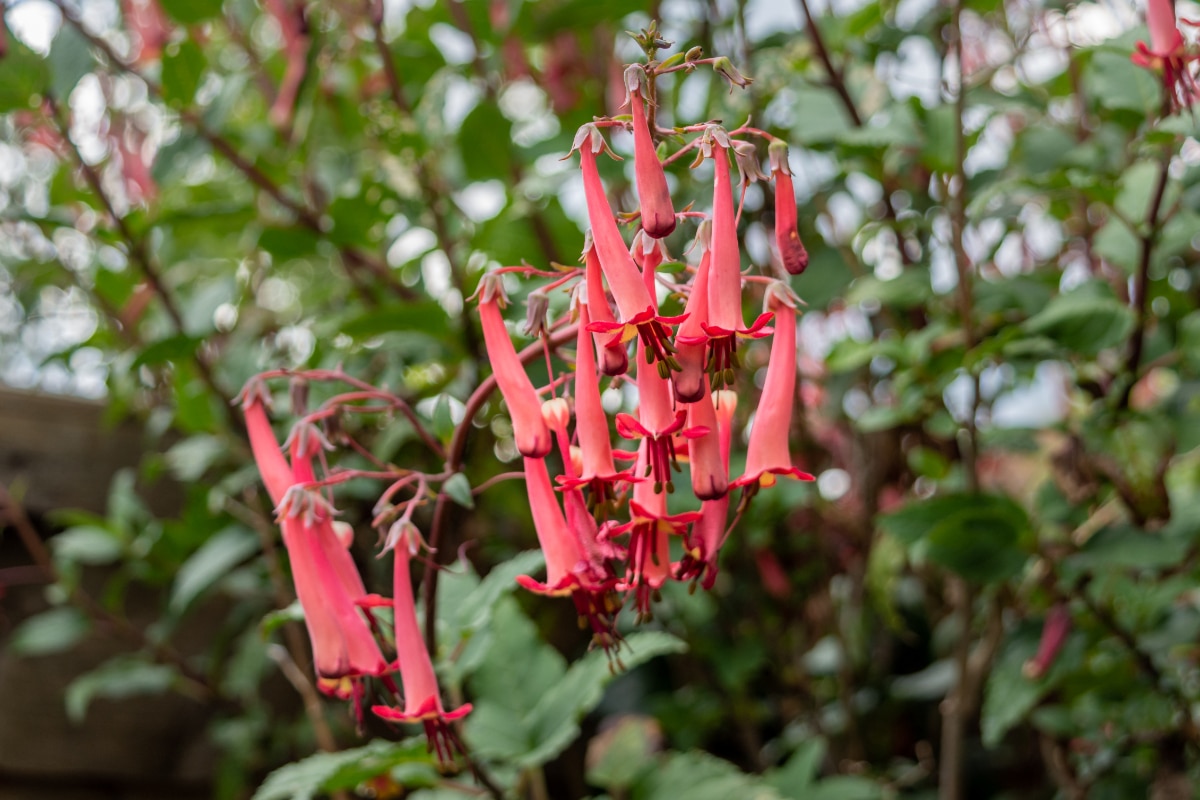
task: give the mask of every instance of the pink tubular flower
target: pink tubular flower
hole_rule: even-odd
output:
[[[1173,0],[1147,0],[1147,21],[1151,37],[1150,47],[1140,40],[1136,45],[1136,51],[1130,58],[1137,65],[1160,73],[1166,97],[1166,106],[1169,114],[1191,107],[1200,91],[1200,87],[1190,66],[1200,55],[1188,53],[1184,39],[1178,28]]]
[[[728,487],[728,475],[727,454],[722,458],[721,434],[718,424],[718,418],[709,389],[707,379],[704,379],[704,393],[699,400],[688,405],[688,423],[690,427],[706,429],[707,434],[688,440],[689,460],[693,490],[697,498],[704,500],[713,500],[726,495]]]
[[[630,99],[635,150],[634,158],[637,194],[640,207],[642,228],[647,235],[655,239],[664,238],[672,233],[676,226],[676,219],[663,168],[658,158],[649,127],[641,92],[641,82],[644,71],[640,65],[631,65],[626,69],[625,80]]]
[[[667,580],[675,576],[675,569],[670,561],[669,534],[683,534],[689,524],[700,518],[699,512],[688,512],[676,515],[667,514],[666,494],[651,490],[649,482],[635,484],[630,505],[632,520],[613,529],[612,535],[630,534],[626,572],[619,589],[634,592],[639,622],[651,619],[651,599]],[[651,441],[645,440],[639,451],[638,470],[647,469]]]
[[[479,308],[486,348],[499,389],[507,404],[512,419],[515,443],[519,452],[526,457],[541,458],[550,452],[552,445],[550,433],[541,413],[541,403],[533,386],[518,358],[499,309],[507,303],[499,275],[484,275],[478,292]]]
[[[591,303],[591,319],[609,328],[617,325],[608,303],[607,294],[604,288],[602,270],[596,249],[589,233],[585,246],[585,277],[588,295]],[[601,373],[606,376],[613,377],[625,374],[628,368],[628,357],[625,345],[620,338],[601,331],[592,331]]]
[[[710,339],[708,368],[715,388],[733,384],[735,370],[738,365],[736,350],[738,336],[758,338],[770,332],[765,327],[772,317],[769,313],[763,314],[747,330],[742,316],[741,261],[728,154],[731,144],[726,131],[713,124],[705,134],[706,146],[714,162],[714,189],[710,273],[708,287],[708,321],[701,326]]]
[[[685,308],[685,319],[678,329],[676,340],[677,352],[676,356],[681,368],[672,378],[672,386],[676,401],[680,403],[691,403],[699,401],[706,391],[705,370],[708,338],[701,327],[708,322],[708,287],[711,268],[709,241],[712,225],[706,220],[699,225],[695,243],[701,250],[700,261]]]
[[[628,472],[618,472],[614,465],[608,421],[602,406],[595,358],[588,336],[587,329],[590,323],[590,304],[585,298],[578,302],[579,318],[575,378],[575,406],[576,428],[581,455],[582,467],[578,476],[569,475],[558,479],[560,484],[569,489],[587,486],[589,490],[589,506],[601,519],[615,500],[614,486],[617,481],[631,481],[634,477]],[[583,298],[592,297],[589,289]],[[570,459],[564,456],[564,461],[569,463]]]
[[[813,480],[813,476],[792,466],[788,445],[796,382],[796,312],[794,295],[783,283],[776,281],[766,291],[765,305],[776,313],[777,318],[765,383],[750,436],[745,473],[732,485],[748,487],[749,495],[761,488],[775,485],[777,475],[790,475],[801,480]]]
[[[787,144],[781,140],[776,140],[769,145],[769,156],[772,173],[775,181],[775,236],[782,263],[787,272],[793,275],[801,274],[807,268],[809,256],[799,236],[797,210],[791,172],[788,160],[788,151]]]
[[[284,542],[292,568],[296,594],[305,612],[305,621],[313,648],[315,670],[325,690],[342,678],[384,674],[388,668],[366,622],[355,602],[367,596],[348,552],[337,541],[327,506],[319,496],[301,486],[313,479],[308,453],[293,459],[300,468],[290,467],[271,429],[264,406],[265,388],[259,381],[246,388],[244,404],[248,431],[256,461],[269,494],[279,507]]]
[[[270,396],[264,384],[257,379],[247,385],[243,393],[243,409],[247,432],[254,458],[273,505],[278,505],[293,482],[292,471],[280,447],[270,423],[266,408]]]
[[[700,517],[693,525],[686,542],[686,553],[680,565],[679,576],[681,580],[699,578],[704,589],[711,589],[715,581],[718,569],[717,562],[719,551],[725,540],[727,532],[726,527],[730,498],[728,493],[717,498],[702,501]],[[731,390],[720,390],[712,395],[719,437],[721,462],[727,474],[732,442],[733,418],[737,404],[737,395]]]
[[[673,410],[669,380],[661,366],[657,371],[639,367],[636,378],[639,397],[638,418],[623,413],[616,416],[616,427],[619,435],[627,439],[644,439],[645,463],[639,462],[646,475],[653,475],[654,493],[673,492],[672,470],[678,468],[673,435],[678,432],[688,439],[704,435],[708,429],[698,428],[684,428],[687,414],[683,409]],[[648,262],[643,278],[647,286],[653,285],[655,279],[653,262]],[[644,366],[652,362],[644,342],[639,342],[637,351]]]
[[[621,318],[620,322],[608,323],[592,322],[592,330],[614,334],[614,338],[624,343],[638,335],[652,358],[676,369],[668,326],[681,320],[658,317],[655,299],[641,279],[639,271],[623,241],[602,183],[596,163],[596,153],[607,146],[595,125],[582,126],[573,146],[580,151],[583,178],[590,225],[601,268],[613,293]]]
[[[448,723],[462,718],[473,709],[469,703],[449,712],[443,707],[436,678],[429,653],[419,629],[410,574],[410,560],[420,542],[419,534],[409,520],[398,521],[386,545],[394,553],[394,582],[393,603],[395,638],[405,704],[403,709],[382,705],[373,706],[372,711],[381,718],[393,722],[423,724],[429,749],[444,763],[452,762],[454,749],[464,750]]]
[[[620,607],[610,593],[615,581],[598,573],[598,569],[583,551],[575,532],[571,530],[559,506],[544,460],[526,458],[524,462],[526,481],[534,525],[545,560],[547,573],[544,584],[528,576],[518,576],[517,581],[523,588],[536,593],[553,596],[571,595],[581,622],[592,630],[594,642],[608,650],[620,641],[615,629],[615,616]],[[582,516],[590,519],[585,510],[577,508],[574,515],[576,524],[583,524]]]

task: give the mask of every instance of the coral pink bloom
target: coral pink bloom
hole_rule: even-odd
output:
[[[613,529],[612,535],[630,534],[628,549],[628,561],[624,578],[618,589],[634,592],[639,621],[651,619],[651,601],[656,591],[676,573],[670,561],[669,534],[683,534],[689,524],[700,518],[699,512],[688,512],[676,515],[667,514],[666,494],[652,491],[648,482],[635,485],[630,506],[632,521]],[[644,440],[639,453],[639,472],[649,466],[650,440]]]
[[[621,606],[612,595],[613,579],[603,573],[601,566],[592,562],[582,548],[576,532],[571,530],[560,508],[544,460],[526,458],[524,462],[526,481],[535,528],[546,563],[547,576],[544,583],[527,576],[518,576],[517,582],[529,591],[552,596],[571,596],[581,622],[592,630],[594,642],[608,650],[620,641],[615,629],[615,615]],[[576,525],[582,526],[592,517],[578,504],[571,515]]]
[[[626,85],[630,95],[633,132],[635,148],[634,158],[636,185],[640,209],[642,229],[652,238],[661,239],[671,234],[676,226],[676,219],[663,167],[659,160],[649,127],[641,93],[642,67],[632,64],[625,72]]]
[[[727,458],[722,458],[721,436],[717,416],[708,387],[708,380],[704,379],[704,392],[699,400],[688,405],[688,425],[692,428],[707,429],[707,434],[688,440],[688,451],[693,491],[700,500],[713,500],[726,495],[728,487],[728,473]]]
[[[588,295],[591,306],[591,319],[610,329],[618,325],[609,306],[606,292],[604,288],[602,270],[596,250],[589,232],[584,252],[585,264],[585,277]],[[625,345],[620,339],[602,331],[591,331],[600,363],[601,374],[611,377],[622,375],[628,370],[628,357]]]
[[[265,404],[268,395],[262,381],[254,380],[244,391],[243,413],[254,459],[273,505],[278,505],[293,482],[292,471],[280,447],[270,423]]]
[[[639,396],[638,418],[623,413],[616,416],[616,428],[619,435],[627,439],[644,439],[642,451],[646,453],[643,475],[653,475],[654,492],[674,492],[671,470],[678,469],[673,435],[678,432],[688,439],[704,435],[708,430],[701,428],[685,428],[686,410],[673,410],[670,384],[662,364],[657,370],[645,368],[651,361],[644,342],[639,342],[637,351],[643,364],[638,370],[636,378]],[[655,279],[652,262],[647,262],[648,266],[644,274],[645,283],[652,286]]]
[[[769,145],[769,155],[772,172],[775,182],[775,236],[782,263],[789,274],[796,275],[801,274],[807,268],[809,256],[800,238],[798,230],[798,218],[792,177],[788,160],[788,151],[786,143],[777,139]]]
[[[1135,64],[1160,73],[1169,113],[1191,107],[1200,91],[1200,87],[1190,66],[1200,55],[1187,53],[1184,40],[1178,28],[1173,0],[1147,0],[1147,21],[1151,36],[1150,47],[1140,40],[1136,45],[1136,51],[1131,57]]]
[[[714,168],[714,189],[710,273],[708,287],[708,321],[701,326],[710,339],[709,372],[713,379],[713,386],[718,388],[732,384],[738,363],[736,353],[737,337],[761,337],[770,333],[765,327],[772,317],[769,313],[763,314],[747,330],[742,316],[741,259],[730,172],[728,138],[724,130],[711,125],[706,135],[709,139]]]
[[[159,58],[162,50],[169,40],[171,31],[169,23],[157,0],[123,0],[122,7],[128,32],[136,35],[138,45],[135,54],[135,63],[139,66],[143,66]]]
[[[813,476],[792,466],[788,445],[796,382],[796,316],[795,301],[789,289],[780,282],[774,282],[767,290],[765,304],[778,315],[763,392],[757,409],[748,447],[745,474],[734,482],[733,486],[746,486],[750,495],[760,487],[769,487],[775,484],[777,475],[790,475],[801,480],[813,480]]]
[[[605,192],[596,163],[596,153],[607,146],[595,125],[585,125],[576,137],[575,148],[579,149],[590,225],[601,268],[616,301],[622,320],[609,324],[593,321],[593,330],[610,333],[623,344],[638,335],[653,359],[669,364],[672,348],[668,326],[681,320],[658,317],[655,299],[641,279],[639,271],[624,243]]]
[[[526,457],[541,458],[550,452],[552,444],[550,433],[541,413],[541,403],[533,386],[517,356],[500,311],[507,302],[499,275],[485,275],[478,291],[480,314],[486,349],[501,393],[509,409],[513,425],[515,443],[519,452]]]
[[[602,519],[615,499],[614,484],[618,481],[631,481],[633,476],[628,472],[617,472],[614,463],[607,417],[602,406],[594,352],[588,340],[587,329],[590,323],[590,303],[583,300],[578,303],[579,317],[575,378],[575,406],[576,428],[582,464],[578,475],[569,475],[558,479],[563,486],[570,489],[586,486],[590,489],[589,505]],[[570,464],[569,454],[564,454],[564,462]],[[591,297],[590,288],[586,296]]]
[[[701,257],[685,308],[685,319],[678,329],[676,340],[677,352],[676,356],[681,368],[671,379],[676,401],[682,403],[696,403],[706,393],[705,372],[708,337],[702,329],[708,320],[708,289],[711,257],[709,247],[710,224],[707,220],[702,222],[697,233],[696,243],[701,249]]]
[[[448,723],[462,718],[472,710],[472,705],[466,704],[453,711],[446,711],[443,706],[432,662],[419,628],[410,573],[410,560],[419,543],[419,535],[411,522],[402,519],[393,539],[387,543],[394,555],[394,581],[393,604],[395,640],[405,704],[403,709],[382,705],[373,706],[373,712],[385,720],[402,723],[423,723],[429,748],[444,762],[452,762],[454,749],[464,750]]]
[[[680,565],[679,579],[699,578],[704,589],[710,589],[715,581],[718,569],[717,562],[719,551],[726,538],[728,513],[730,498],[728,492],[720,497],[702,502],[700,517],[693,525],[686,541],[686,553]],[[712,394],[720,445],[721,463],[727,475],[732,442],[733,418],[737,404],[737,394],[728,390],[722,390]]]

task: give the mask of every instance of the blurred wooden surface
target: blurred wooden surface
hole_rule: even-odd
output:
[[[0,482],[12,489],[32,515],[62,508],[74,508],[103,513],[113,475],[120,469],[136,467],[144,451],[145,437],[139,425],[129,422],[113,425],[105,421],[105,405],[99,401],[29,392],[0,387]],[[157,514],[166,514],[177,508],[180,496],[176,488],[156,486],[153,494],[145,499]]]

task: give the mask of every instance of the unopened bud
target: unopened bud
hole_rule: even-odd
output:
[[[757,149],[752,142],[736,140],[731,142],[735,159],[741,178],[741,183],[746,184],[758,180],[769,181],[769,176],[763,172],[757,154]]]
[[[750,85],[754,79],[747,77],[734,67],[731,61],[726,57],[722,56],[715,59],[712,63],[713,69],[724,77],[731,85],[731,91],[733,86],[744,88]]]
[[[354,529],[352,525],[344,521],[337,520],[332,522],[332,526],[335,537],[341,546],[346,549],[350,548],[354,540]]]
[[[687,62],[692,62],[702,57],[703,53],[703,48],[699,46],[694,46],[685,53],[684,60]]]
[[[552,428],[558,430],[562,430],[566,428],[570,418],[570,406],[565,398],[558,397],[543,402],[542,407],[542,415],[548,425]]]
[[[541,337],[548,334],[548,315],[550,300],[548,295],[543,289],[537,289],[529,294],[526,301],[526,318],[523,330],[528,336]]]

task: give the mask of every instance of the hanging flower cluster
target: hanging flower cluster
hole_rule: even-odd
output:
[[[590,229],[579,268],[569,269],[535,293],[541,298],[551,288],[572,292],[571,316],[577,327],[574,358],[567,357],[566,381],[553,378],[544,401],[521,364],[502,320],[504,273],[542,274],[526,268],[502,268],[484,277],[476,297],[490,360],[513,423],[513,437],[524,462],[532,515],[547,563],[546,583],[524,577],[522,586],[545,594],[570,595],[597,644],[609,649],[619,644],[614,613],[629,602],[640,619],[650,618],[656,592],[669,580],[693,581],[709,589],[715,580],[719,550],[730,532],[730,493],[741,488],[740,512],[760,489],[773,486],[780,475],[811,481],[812,477],[792,464],[788,444],[796,385],[796,295],[779,279],[742,275],[738,200],[751,180],[775,181],[779,262],[793,275],[805,270],[808,256],[800,240],[786,144],[750,126],[729,132],[714,123],[678,128],[667,133],[695,136],[670,159],[694,150],[697,166],[709,159],[713,167],[711,212],[676,212],[655,143],[648,106],[657,72],[654,64],[629,66],[624,74],[630,118],[598,120],[581,128],[576,137]],[[738,351],[743,341],[773,336],[765,384],[753,418],[743,474],[730,475],[741,361]],[[596,157],[610,152],[603,130],[627,126],[632,129],[638,212],[624,216],[638,222],[628,244],[600,176]],[[659,275],[660,266],[670,262],[663,240],[687,224],[695,224],[694,265],[684,265],[682,282]],[[600,401],[604,382],[637,389],[623,393],[631,407],[610,419]],[[675,509],[676,477],[686,463],[697,508]],[[763,283],[764,312],[747,326],[742,312],[748,288]],[[771,176],[762,171],[756,144],[745,135],[767,140]],[[663,315],[663,302],[673,294],[682,302],[683,314]],[[536,320],[529,330],[549,330],[545,320]],[[741,183],[735,188],[731,159],[738,168]],[[554,396],[559,383],[568,387],[563,396]]]
[[[752,180],[775,183],[778,262],[792,275],[804,271],[808,257],[801,242],[785,144],[748,125],[730,132],[712,123],[660,131],[654,121],[654,80],[659,74],[707,63],[737,86],[750,82],[723,59],[702,59],[691,51],[687,57],[629,67],[624,74],[630,117],[601,119],[580,129],[573,148],[579,155],[590,227],[579,266],[544,272],[527,266],[501,268],[483,276],[475,297],[490,367],[511,420],[536,535],[547,564],[544,579],[521,575],[517,582],[528,591],[572,600],[582,625],[619,666],[618,614],[629,605],[639,621],[652,617],[652,601],[668,580],[711,588],[717,575],[719,552],[754,495],[780,478],[813,479],[791,462],[788,445],[796,386],[797,297],[781,279],[742,275],[739,200]],[[370,707],[384,721],[424,724],[431,746],[445,762],[462,746],[450,723],[470,711],[470,705],[446,712],[416,613],[409,564],[423,545],[413,513],[456,473],[449,459],[444,474],[423,474],[375,461],[378,471],[330,468],[325,460],[336,443],[374,460],[341,426],[345,414],[403,412],[435,453],[445,455],[402,399],[337,371],[263,373],[243,391],[242,402],[254,456],[275,508],[312,644],[314,669],[324,692],[352,700],[361,719],[368,692],[382,692],[386,701]],[[352,532],[336,520],[332,489],[348,479],[386,480],[373,520],[395,562],[392,600],[367,593],[347,548]],[[505,323],[505,279],[510,273],[554,278],[530,293],[528,331],[541,337],[551,381],[535,387]],[[672,197],[655,140],[665,134],[692,137],[668,161],[692,152],[696,166],[712,161],[711,210],[682,210]],[[638,211],[615,216],[596,159],[609,151],[605,130],[632,129]],[[286,376],[301,388],[318,379],[347,382],[352,388],[308,412],[305,390],[293,394],[293,412],[299,417],[282,448],[271,429],[267,380]],[[752,419],[748,440],[739,432],[739,396],[752,381],[741,369],[744,342],[772,337],[765,381],[754,409],[742,404],[740,419]],[[664,239],[692,226],[691,264],[675,264],[667,253]],[[546,316],[551,291],[570,294],[570,314],[551,323]],[[625,408],[611,417],[601,399],[604,387],[620,387]],[[748,441],[742,474],[731,474],[732,451]],[[747,325],[743,305],[760,297],[765,311]],[[766,142],[770,174],[763,172],[759,144]],[[676,484],[686,464],[691,492]],[[663,313],[669,302],[682,307],[676,316]]]

